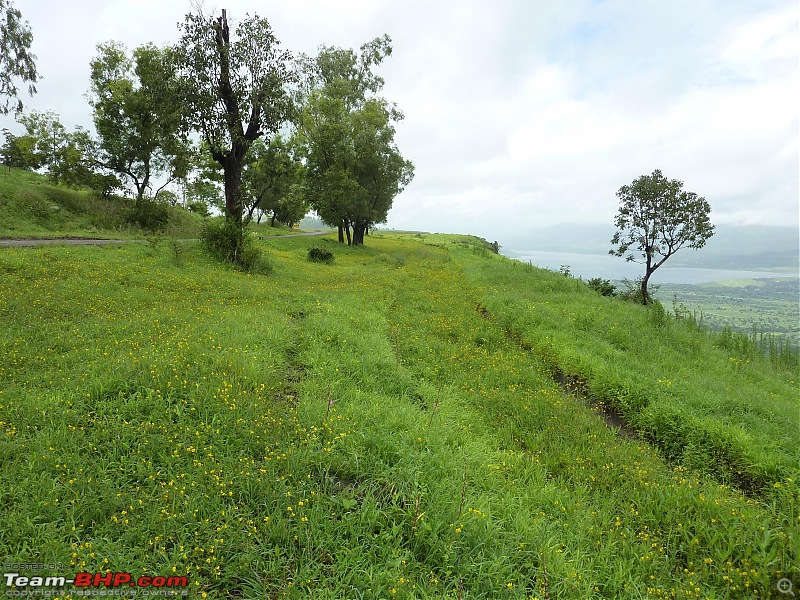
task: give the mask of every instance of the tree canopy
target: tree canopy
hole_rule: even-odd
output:
[[[611,241],[615,246],[608,253],[645,265],[646,270],[641,282],[642,303],[651,302],[647,287],[652,273],[682,247],[700,249],[713,234],[714,228],[709,217],[711,210],[709,203],[695,193],[683,191],[683,182],[677,179],[667,180],[660,170],[654,170],[651,175],[644,175],[636,179],[629,185],[622,186],[616,194],[621,201],[614,223],[617,229]]]
[[[3,160],[3,164],[7,166],[29,170],[35,170],[41,166],[35,154],[35,147],[36,141],[31,135],[24,135],[18,136],[14,134],[7,128],[3,128],[2,132],[5,139],[5,142],[0,150],[0,156]]]
[[[200,134],[210,154],[224,171],[225,211],[228,220],[241,225],[244,211],[241,190],[242,172],[248,150],[256,139],[274,135],[291,115],[291,104],[287,86],[295,79],[290,66],[291,54],[281,49],[268,21],[255,15],[239,22],[232,37],[225,11],[215,20],[200,13],[187,15],[181,27],[182,36],[174,51],[180,79],[180,96],[185,108],[185,127]]]
[[[302,108],[298,120],[298,142],[306,158],[306,190],[311,206],[327,224],[338,227],[340,243],[347,234],[348,243],[363,244],[365,232],[374,224],[385,222],[394,198],[413,177],[413,165],[402,157],[394,141],[394,124],[402,119],[402,113],[393,105],[376,95],[382,88],[384,80],[372,71],[391,53],[391,39],[386,35],[363,45],[359,54],[351,49],[323,47],[316,58],[303,57],[301,61],[305,87],[300,102]]]
[[[37,71],[35,62],[37,57],[30,52],[33,36],[27,22],[22,20],[21,12],[15,8],[11,0],[0,0],[0,98],[5,98],[5,102],[0,101],[0,114],[8,114],[13,105],[15,112],[20,113],[24,107],[19,95],[17,79],[28,84],[28,91],[31,96],[36,93],[35,85],[40,75]]]
[[[137,203],[142,200],[156,178],[166,179],[153,195],[155,196],[171,181],[185,176],[188,169],[189,144],[181,130],[182,108],[177,98],[174,71],[168,52],[149,44],[136,48],[130,58],[124,46],[113,42],[97,45],[98,54],[91,62],[91,84],[90,103],[94,110],[94,122],[99,138],[97,164],[127,179],[135,187]]]
[[[78,126],[71,132],[67,131],[57,114],[51,111],[43,112],[33,111],[18,116],[18,120],[26,129],[26,135],[16,137],[7,132],[7,140],[2,152],[7,158],[7,164],[34,170],[46,168],[48,175],[52,180],[73,187],[87,187],[99,192],[105,196],[122,187],[121,182],[113,175],[99,173],[96,168],[97,145],[87,130]]]
[[[247,212],[246,219],[250,220],[256,212],[260,215],[270,212],[273,227],[276,221],[289,225],[299,222],[308,210],[308,205],[305,198],[303,180],[304,176],[302,163],[295,157],[287,141],[280,135],[276,135],[267,143],[256,139],[247,155],[243,175],[245,198],[244,202]]]
[[[68,132],[60,120],[59,115],[52,111],[40,112],[36,110],[29,113],[21,114],[17,117],[18,122],[25,127],[27,136],[31,141],[30,149],[29,166],[34,169],[51,166],[57,159],[59,151],[67,142]]]

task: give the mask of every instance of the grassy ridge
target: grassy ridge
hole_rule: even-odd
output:
[[[693,323],[671,319],[658,307],[647,309],[604,298],[573,279],[498,257],[496,261],[468,258],[466,271],[471,280],[482,287],[481,298],[503,327],[555,368],[565,372],[596,399],[609,403],[634,428],[661,449],[667,457],[690,467],[710,471],[724,482],[757,494],[795,474],[800,460],[800,440],[798,390],[799,364],[775,370],[766,357],[739,354],[735,346],[727,346],[725,337],[697,329]]]
[[[132,225],[127,216],[133,202],[117,196],[103,198],[88,190],[76,190],[53,184],[45,176],[20,169],[3,167],[0,171],[0,237],[21,238],[64,237],[85,237],[118,238],[141,237],[145,234],[140,228]],[[199,217],[185,210],[169,207],[170,232],[180,237],[193,236],[199,231]]]
[[[301,238],[263,242],[275,266],[271,277],[250,276],[219,267],[188,246],[16,249],[0,250],[0,422],[0,550],[8,562],[62,562],[67,570],[110,570],[186,575],[197,597],[362,598],[470,598],[767,597],[783,575],[799,580],[796,468],[786,466],[797,446],[781,424],[797,389],[793,379],[760,366],[707,359],[703,335],[656,322],[633,306],[603,306],[564,277],[524,269],[480,250],[480,246],[439,236],[434,247],[412,239],[369,238],[366,248],[346,248],[323,240],[336,255],[333,265],[309,264],[306,250],[321,241]],[[640,389],[649,390],[650,363],[639,352],[667,330],[669,344],[686,349],[707,380],[697,393],[670,371],[657,399],[690,418],[705,404],[711,365],[735,380],[717,385],[767,389],[757,411],[743,411],[729,423],[732,431],[744,420],[775,439],[751,460],[759,476],[783,468],[766,496],[750,498],[706,475],[699,461],[681,454],[668,464],[659,449],[615,435],[587,406],[562,392],[549,376],[554,362],[584,377],[594,394],[602,380],[583,366],[612,360],[614,345],[627,345],[626,361],[642,368]],[[609,318],[621,323],[605,345],[581,340],[609,328]],[[613,371],[621,382],[630,376],[620,358]],[[688,378],[693,364],[671,359]],[[637,415],[657,405],[651,397]]]
[[[46,176],[15,168],[1,167],[0,172],[0,238],[46,238],[79,237],[124,239],[150,237],[155,233],[144,229],[136,224],[142,222],[131,218],[134,200],[116,196],[102,198],[90,190],[77,190],[53,184]],[[181,207],[164,206],[168,221],[157,234],[179,238],[197,238],[205,219]],[[284,235],[295,231],[282,225],[271,227],[269,217],[259,224],[251,222],[248,228],[260,237]]]
[[[95,199],[94,194],[85,191],[80,192],[49,184],[44,176],[22,170],[3,167],[0,171],[0,236],[5,237],[40,237],[72,235],[77,236],[96,235],[100,229],[113,229],[123,226],[121,205],[114,197],[103,203]]]

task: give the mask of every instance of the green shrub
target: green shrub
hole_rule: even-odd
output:
[[[655,327],[660,328],[666,327],[669,322],[670,317],[660,301],[656,300],[652,300],[648,305],[648,316],[650,321]]]
[[[638,276],[635,280],[623,279],[623,284],[626,288],[624,292],[619,293],[619,297],[623,300],[637,304],[643,304],[643,298],[641,289],[642,277]],[[652,301],[652,298],[661,286],[652,284],[647,287]]]
[[[246,237],[241,227],[225,219],[220,219],[206,224],[201,231],[201,242],[205,250],[217,259],[229,262],[240,263],[244,260]]]
[[[606,297],[610,297],[615,295],[616,286],[611,283],[608,279],[602,279],[598,277],[587,280],[588,287]]]
[[[206,217],[210,216],[210,212],[207,204],[200,200],[195,201],[190,201],[187,205],[187,209],[192,212],[196,213],[202,216]]]
[[[167,206],[163,204],[149,200],[142,200],[134,205],[129,211],[127,215],[128,222],[149,231],[160,231],[165,229],[169,219],[169,214]]]
[[[318,247],[313,247],[308,250],[308,260],[312,262],[319,262],[329,264],[333,263],[334,255],[330,250]]]
[[[272,265],[266,258],[262,257],[260,250],[256,247],[252,235],[237,224],[226,219],[221,219],[207,222],[203,227],[200,237],[202,246],[206,252],[216,259],[234,264],[244,271],[268,274],[272,272]]]
[[[107,198],[117,191],[123,189],[123,184],[117,177],[111,174],[107,174],[93,173],[89,183],[89,187],[103,198]]]

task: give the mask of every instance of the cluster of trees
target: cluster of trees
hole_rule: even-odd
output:
[[[22,115],[20,102],[15,110],[27,133],[17,137],[7,130],[0,154],[7,165],[47,171],[53,179],[70,185],[90,187],[106,195],[123,188],[133,191],[136,204],[157,199],[178,200],[166,187],[181,181],[187,206],[205,214],[212,205],[225,215],[227,223],[241,232],[248,221],[270,215],[271,220],[293,225],[312,208],[328,225],[339,228],[339,241],[362,245],[369,227],[385,221],[395,196],[411,181],[414,166],[402,157],[394,141],[395,125],[403,114],[379,94],[384,82],[373,70],[391,53],[391,40],[386,35],[361,46],[360,51],[323,46],[317,56],[295,58],[281,47],[266,19],[249,15],[230,30],[225,9],[217,18],[198,12],[185,16],[176,45],[160,48],[148,43],[130,52],[118,42],[101,43],[91,64],[91,86],[88,97],[93,112],[96,137],[80,127],[68,133],[53,112]],[[7,0],[0,0],[0,7],[12,17],[4,26],[3,33],[24,32],[14,38],[18,45],[1,48],[6,72],[0,80],[0,95],[17,100],[14,76],[35,83],[37,75],[30,49],[31,33]]]
[[[80,127],[70,132],[60,123],[58,115],[52,112],[38,112],[34,111],[28,114],[18,114],[17,119],[25,127],[26,133],[17,137],[7,129],[2,129],[6,141],[0,150],[4,165],[33,170],[46,170],[53,181],[74,187],[87,187],[107,196],[123,187],[119,178],[111,172],[105,172],[95,168],[96,143],[88,131]]]
[[[52,178],[70,185],[87,186],[107,195],[126,185],[134,190],[137,205],[162,193],[174,203],[178,198],[164,188],[173,181],[182,181],[189,206],[206,214],[209,203],[221,209],[238,248],[246,222],[269,213],[273,222],[296,223],[311,207],[327,224],[338,228],[340,242],[361,245],[371,226],[385,221],[393,200],[413,178],[413,165],[402,157],[394,141],[396,124],[404,117],[397,107],[378,95],[385,82],[374,71],[393,50],[386,34],[361,46],[360,51],[322,46],[316,58],[302,55],[296,60],[281,47],[266,19],[248,15],[231,33],[225,9],[215,18],[198,12],[186,16],[177,45],[159,48],[149,43],[129,52],[114,41],[99,45],[91,66],[90,104],[93,109],[97,139],[80,127],[68,133],[52,112],[23,115],[16,79],[28,84],[32,95],[38,75],[30,48],[32,33],[10,0],[0,0],[0,100],[0,113],[8,113],[12,104],[27,133],[19,137],[4,129],[5,143],[0,151],[5,164],[34,169],[47,169]],[[681,180],[668,180],[658,169],[617,191],[620,201],[610,253],[646,266],[640,285],[642,303],[649,303],[648,281],[655,270],[683,246],[699,250],[713,234],[709,204],[695,193],[683,191]]]
[[[348,244],[363,244],[364,236],[373,224],[385,221],[394,197],[408,184],[413,176],[413,165],[402,157],[394,142],[394,124],[404,117],[397,107],[376,95],[385,82],[372,71],[392,52],[389,36],[383,36],[363,45],[359,52],[324,46],[316,58],[301,57],[301,70],[303,79],[299,88],[297,131],[296,138],[299,150],[305,158],[307,197],[319,216],[327,223],[338,227],[340,243],[346,235]]]

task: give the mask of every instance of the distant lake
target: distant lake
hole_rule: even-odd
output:
[[[612,280],[633,279],[644,274],[644,265],[628,262],[623,259],[608,255],[603,255],[557,252],[531,251],[514,251],[504,250],[503,254],[508,257],[544,268],[557,271],[564,265],[568,265],[572,276],[587,279],[595,277]],[[797,275],[776,272],[696,268],[688,267],[670,267],[668,262],[655,271],[650,281],[656,284],[695,284],[725,280],[767,278],[786,278],[797,277]]]

